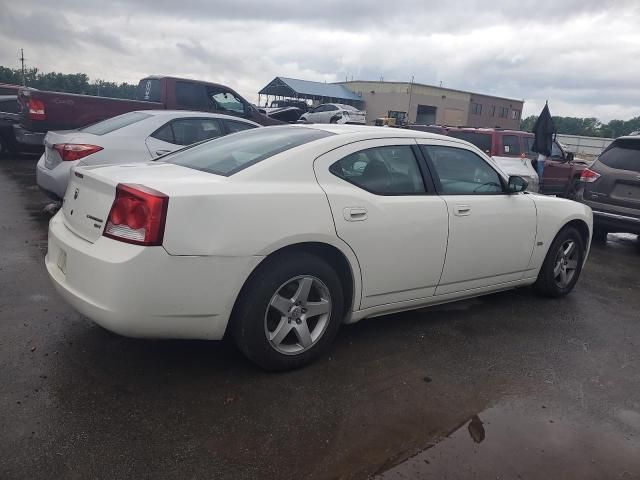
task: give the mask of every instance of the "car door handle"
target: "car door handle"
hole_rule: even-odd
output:
[[[346,221],[362,221],[367,219],[367,212],[366,208],[362,207],[348,207],[343,210],[343,214]]]
[[[157,156],[161,156],[171,152],[171,150],[156,150],[156,152],[155,152]]]
[[[471,214],[471,207],[468,205],[455,205],[454,208],[454,215],[459,216],[467,216]]]

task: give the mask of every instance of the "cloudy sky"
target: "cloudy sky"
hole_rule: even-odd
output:
[[[413,74],[417,82],[516,98],[526,99],[524,115],[538,113],[547,98],[553,114],[569,116],[595,116],[605,121],[615,118],[627,119],[640,114],[640,3],[636,0],[496,0],[492,1],[358,0],[41,0],[0,1],[0,65],[18,67],[19,48],[24,47],[28,65],[44,71],[86,72],[91,78],[134,83],[147,74],[169,74],[226,83],[253,101],[258,91],[276,75],[327,82],[351,79],[409,80]]]

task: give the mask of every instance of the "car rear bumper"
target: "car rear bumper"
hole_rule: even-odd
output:
[[[39,132],[33,132],[29,131],[18,125],[14,125],[14,134],[17,142],[22,144],[34,146],[42,146],[44,143],[44,138],[47,133]]]
[[[71,167],[76,165],[79,161],[62,162],[50,169],[45,166],[45,154],[43,154],[39,160],[36,167],[36,181],[39,187],[52,198],[59,200],[63,198],[68,184]]]
[[[594,225],[614,233],[617,232],[640,234],[640,218],[639,218],[593,210],[594,218]]]
[[[236,298],[245,280],[262,257],[223,257],[171,256],[161,247],[143,247],[101,237],[93,244],[79,237],[65,226],[61,212],[50,221],[48,248],[45,262],[48,273],[58,293],[78,311],[106,329],[125,336],[148,338],[219,339],[223,337]]]
[[[584,190],[578,190],[576,200],[590,207],[593,211],[594,223],[594,227],[604,229],[612,233],[631,233],[640,234],[640,210],[626,207],[619,207],[606,205],[598,202],[589,201],[584,198]]]

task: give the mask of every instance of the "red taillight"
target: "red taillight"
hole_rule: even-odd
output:
[[[75,161],[102,150],[103,147],[85,144],[56,144],[52,146],[60,155],[63,161]]]
[[[103,235],[110,238],[128,243],[149,246],[158,246],[162,244],[169,198],[164,194],[143,185],[133,184],[118,184],[116,188],[116,195],[109,214]]]
[[[28,106],[29,118],[33,120],[45,120],[46,117],[45,112],[45,105],[43,101],[34,99],[28,99]]]
[[[589,183],[595,182],[601,175],[594,171],[588,168],[582,172],[580,179],[582,182]]]

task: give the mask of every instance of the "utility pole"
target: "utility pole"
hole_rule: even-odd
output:
[[[21,55],[20,59],[21,63],[22,81],[22,85],[25,86],[26,86],[25,74],[25,63],[24,52],[22,48],[21,49]]]
[[[412,75],[409,90],[409,102],[407,112],[407,122],[409,119],[411,106],[412,96],[412,91],[414,80],[414,75]]]

